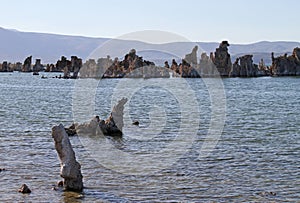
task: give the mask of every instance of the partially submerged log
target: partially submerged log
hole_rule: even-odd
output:
[[[122,98],[113,108],[111,113],[109,117],[105,120],[100,119],[99,116],[95,116],[89,123],[77,124],[73,124],[68,128],[66,128],[66,131],[69,136],[72,136],[79,133],[82,134],[88,134],[93,135],[100,134],[108,136],[122,136],[122,129],[124,125],[123,120],[123,116],[124,106],[128,100],[127,98]]]
[[[55,144],[55,148],[58,154],[60,161],[61,170],[60,171],[60,175],[63,179],[64,177],[63,185],[65,190],[78,191],[82,191],[83,189],[83,184],[82,179],[81,168],[80,164],[76,161],[75,152],[74,152],[71,144],[67,134],[63,125],[61,124],[58,126],[54,126],[52,129],[52,136],[54,140]]]

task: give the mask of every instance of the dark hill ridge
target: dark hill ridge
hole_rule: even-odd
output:
[[[0,28],[0,43],[1,47],[0,52],[0,63],[3,61],[16,62],[18,61],[23,62],[27,56],[31,55],[35,58],[41,58],[43,63],[54,63],[63,55],[69,58],[74,55],[81,57],[82,59],[86,59],[96,48],[108,40],[108,38],[97,38],[51,34],[44,33],[24,32]],[[230,44],[229,51],[233,60],[238,56],[249,54],[253,54],[254,63],[258,63],[262,57],[267,65],[271,63],[271,57],[270,53],[274,51],[275,55],[282,55],[286,53],[290,53],[295,47],[300,47],[300,42],[286,42],[284,41],[272,42],[264,41],[250,44]],[[158,52],[154,50],[173,50],[178,57],[182,57],[191,50],[191,49],[196,44],[192,42],[188,43],[176,42],[177,43],[156,44],[151,44],[135,41],[123,41],[122,44],[126,45],[125,51],[134,48],[142,52],[144,48],[148,50],[143,52],[146,53],[145,59],[151,60],[160,65],[163,61],[168,60],[172,57],[172,54],[166,54],[158,58]],[[199,49],[199,57],[202,51],[208,53],[213,52],[219,43],[215,42],[197,42]],[[113,53],[107,53],[114,57]]]

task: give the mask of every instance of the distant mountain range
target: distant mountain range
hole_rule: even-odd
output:
[[[97,38],[74,36],[52,34],[28,32],[23,32],[1,28],[0,29],[0,64],[2,61],[17,62],[23,62],[26,57],[32,55],[33,59],[40,58],[42,59],[42,63],[55,63],[62,55],[70,58],[70,56],[75,55],[85,60],[91,57],[101,57],[109,55],[113,58],[116,56],[121,57],[131,49],[133,48],[137,50],[137,54],[141,56],[146,60],[153,61],[160,65],[166,60],[168,60],[170,64],[172,58],[179,59],[191,51],[194,46],[198,44],[198,55],[200,56],[201,52],[205,52],[209,55],[210,52],[214,52],[219,45],[220,42],[178,42],[162,44],[150,44],[138,41],[120,40],[111,40],[108,38]],[[295,47],[300,47],[300,42],[292,42],[282,41],[274,42],[262,41],[257,43],[247,44],[230,44],[229,51],[234,63],[235,58],[247,54],[253,54],[254,63],[258,63],[262,57],[267,65],[271,63],[271,52],[275,52],[275,56],[286,53],[290,54]],[[102,45],[100,49],[96,48]]]

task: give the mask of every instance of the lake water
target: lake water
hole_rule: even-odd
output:
[[[67,80],[51,78],[52,74],[48,74],[48,79],[42,79],[38,76],[22,73],[1,73],[0,78],[0,168],[6,168],[0,174],[0,202],[175,202],[285,202],[296,202],[300,200],[300,79],[295,77],[268,78],[230,78],[222,80],[226,101],[226,117],[221,117],[225,124],[221,135],[207,156],[200,157],[202,147],[206,141],[213,115],[212,94],[201,79],[186,79],[189,88],[183,87],[180,78],[162,79],[122,79],[102,80],[86,79],[87,83],[98,83],[95,99],[95,111],[90,115],[81,115],[85,117],[97,114],[102,118],[106,118],[115,102],[112,95],[121,92],[133,92],[125,108],[128,116],[124,128],[123,139],[91,137],[70,137],[77,159],[81,164],[85,188],[82,193],[56,191],[52,189],[60,178],[60,165],[51,135],[51,127],[60,123],[69,126],[81,110],[74,108],[74,93],[78,90],[74,87],[79,80]],[[84,141],[91,141],[98,145],[103,157],[97,160],[97,154]],[[165,153],[159,153],[165,149],[170,149],[172,143],[184,143],[176,138],[192,138],[184,141],[186,145],[174,148]],[[112,153],[104,150],[104,143],[109,144],[111,148],[120,152],[120,157],[110,157]],[[25,182],[32,191],[30,195],[18,193],[18,189]],[[146,157],[140,164],[134,159],[127,162],[122,158],[125,153],[137,158]],[[82,95],[90,96],[89,86],[82,90]],[[138,120],[141,126],[134,126],[127,124],[134,120]],[[186,101],[187,106],[183,106],[182,99]],[[108,160],[116,161],[109,165]],[[150,161],[148,155],[155,157]]]

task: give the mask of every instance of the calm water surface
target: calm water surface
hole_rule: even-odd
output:
[[[6,168],[0,174],[0,202],[170,202],[178,201],[195,202],[296,202],[300,200],[300,79],[293,77],[277,78],[223,79],[226,97],[226,118],[223,132],[216,146],[209,156],[201,159],[197,156],[206,137],[211,115],[211,107],[209,93],[202,79],[188,79],[187,81],[196,96],[200,112],[200,122],[195,140],[188,146],[186,152],[178,157],[170,167],[156,170],[153,174],[135,175],[120,173],[102,165],[91,156],[89,150],[83,146],[79,137],[70,137],[78,160],[81,164],[85,188],[82,193],[56,191],[52,190],[59,178],[60,166],[51,136],[51,126],[61,123],[67,126],[73,122],[72,99],[75,80],[63,80],[51,78],[45,79],[30,74],[16,73],[1,73],[0,78],[0,168]],[[136,156],[154,152],[164,148],[170,140],[174,140],[180,131],[181,113],[180,104],[175,96],[166,89],[154,87],[145,87],[134,93],[127,106],[131,120],[140,120],[140,126],[125,126],[123,139],[101,138],[103,142],[109,142],[118,149]],[[95,113],[106,119],[111,108],[112,92],[121,80],[100,80],[97,88]],[[177,78],[172,79],[149,79],[158,86],[164,80],[177,88],[179,97],[184,97],[187,92],[178,85]],[[33,191],[28,195],[21,194],[16,191],[25,182]],[[162,131],[156,132],[147,130],[153,121],[162,119],[161,114],[165,117],[165,122],[153,123]],[[144,79],[124,79],[130,81],[135,81],[137,87]],[[265,192],[275,192],[277,196],[269,195]],[[124,86],[124,89],[130,91],[131,86]]]

